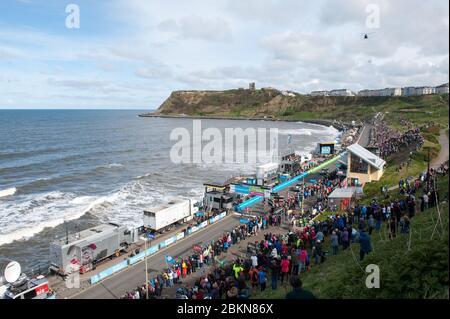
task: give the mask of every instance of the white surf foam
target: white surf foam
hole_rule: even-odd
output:
[[[13,188],[9,188],[4,190],[0,190],[0,198],[14,195],[16,192],[17,190],[14,186]]]
[[[313,134],[324,135],[331,135],[332,138],[335,138],[338,134],[339,136],[339,131],[332,126],[329,126],[329,127],[317,125],[319,129],[306,128],[294,129],[284,129],[278,130],[279,134],[282,135],[304,136],[312,136]]]
[[[123,164],[119,163],[109,163],[111,164],[107,164],[99,166],[98,168],[108,169],[115,168],[119,168],[124,166]]]
[[[0,205],[0,245],[8,244],[16,240],[24,240],[30,238],[48,227],[52,228],[61,224],[65,221],[75,220],[81,217],[85,214],[102,206],[106,207],[117,199],[117,194],[99,197],[91,196],[85,196],[77,197],[73,194],[58,192],[50,192],[36,196],[26,196],[18,199],[17,203]]]

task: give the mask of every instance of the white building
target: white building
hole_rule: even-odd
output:
[[[330,92],[328,91],[312,91],[311,94],[311,96],[330,96]]]
[[[358,96],[372,97],[377,96],[401,96],[402,94],[402,89],[400,88],[384,88],[386,89],[370,90],[361,90],[358,94]]]
[[[282,95],[285,96],[291,97],[295,97],[296,95],[295,93],[288,91],[282,91]]]
[[[386,88],[381,90],[380,91],[380,96],[401,96],[402,94],[402,89],[400,88]]]
[[[417,87],[416,90],[416,95],[425,95],[434,94],[435,92],[435,88],[433,87],[425,86],[423,87]]]
[[[358,92],[358,96],[367,97],[380,96],[380,90],[362,90]]]
[[[447,83],[436,87],[435,89],[435,93],[438,94],[449,94],[449,83]]]
[[[335,90],[331,90],[330,92],[330,96],[355,96],[355,93],[350,90],[346,89],[339,89]]]

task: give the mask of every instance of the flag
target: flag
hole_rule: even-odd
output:
[[[174,261],[173,257],[167,255],[166,257],[165,255],[165,259],[166,263],[174,263]]]

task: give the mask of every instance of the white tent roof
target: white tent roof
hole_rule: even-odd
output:
[[[348,151],[357,156],[366,162],[370,165],[377,168],[378,169],[382,169],[386,163],[387,162],[382,159],[368,150],[356,143],[347,148]]]
[[[356,192],[356,189],[352,187],[348,188],[336,188],[333,192],[329,194],[329,198],[331,199],[338,198],[350,198],[354,196]]]

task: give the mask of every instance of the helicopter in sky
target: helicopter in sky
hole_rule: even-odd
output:
[[[371,33],[364,33],[360,34],[363,35],[363,39],[366,40],[368,40],[371,35],[375,33],[373,32],[369,32]]]

